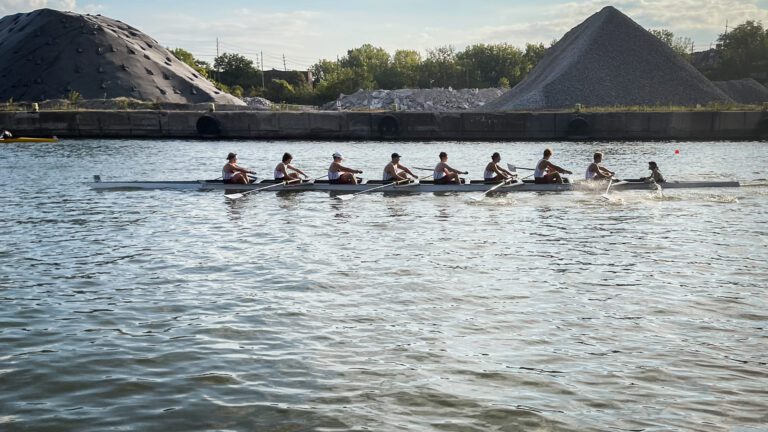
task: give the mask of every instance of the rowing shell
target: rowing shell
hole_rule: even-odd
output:
[[[345,193],[363,192],[375,188],[382,192],[408,192],[412,193],[433,192],[484,192],[494,185],[478,180],[465,184],[436,184],[430,181],[399,185],[392,184],[382,188],[382,181],[370,181],[360,184],[331,184],[327,180],[281,185],[269,188],[264,191],[323,191]],[[98,190],[148,190],[157,189],[207,191],[221,190],[242,192],[262,188],[271,184],[282,183],[271,180],[266,180],[251,184],[237,184],[225,183],[219,180],[177,181],[101,181],[99,176],[94,176],[95,181],[88,184],[92,188]],[[546,192],[587,191],[599,191],[605,188],[606,182],[583,181],[576,183],[552,184],[536,184],[531,181],[523,181],[521,185],[519,179],[518,182],[502,186],[493,192]],[[732,188],[741,186],[738,181],[678,181],[661,183],[663,189],[702,188]],[[656,184],[640,181],[628,181],[613,186],[612,190],[656,190]]]
[[[39,138],[21,137],[16,138],[10,138],[0,139],[0,144],[5,143],[53,143],[58,142],[58,138],[52,137],[54,138]]]

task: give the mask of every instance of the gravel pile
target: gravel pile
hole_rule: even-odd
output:
[[[60,98],[65,99],[70,92],[78,92],[83,99],[109,99],[125,97],[144,101],[178,103],[198,103],[213,102],[218,104],[245,105],[242,101],[217,89],[208,81],[191,68],[178,60],[155,40],[126,24],[100,15],[95,16],[41,9],[33,12],[6,16],[0,20],[0,100],[37,101]]]
[[[250,108],[254,110],[272,110],[273,103],[265,98],[257,97],[246,97],[242,99],[247,105]]]
[[[645,105],[675,105],[688,106],[713,102],[733,102],[730,98],[662,41],[616,9],[608,6],[568,32],[552,47],[527,77],[510,91],[495,101],[488,103],[484,109],[493,111],[572,108],[576,103],[588,106]]]
[[[768,89],[757,81],[751,78],[745,79],[714,82],[714,84],[735,101],[742,104],[757,104],[768,103]]]
[[[324,110],[360,110],[364,109],[375,110],[426,111],[456,111],[477,109],[483,106],[488,102],[496,99],[503,94],[504,90],[496,88],[480,89],[463,89],[459,90],[438,88],[440,89],[415,89],[381,90],[370,91],[360,90],[350,95],[341,95],[338,99],[323,106]]]

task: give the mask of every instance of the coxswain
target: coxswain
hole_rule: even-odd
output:
[[[646,182],[664,183],[665,179],[659,169],[658,165],[653,160],[648,163],[648,168],[651,172],[651,176],[642,178],[640,179]]]
[[[439,184],[447,184],[453,182],[460,184],[463,182],[459,176],[461,174],[467,175],[468,171],[460,171],[451,167],[447,163],[448,156],[446,152],[440,152],[439,155],[440,162],[434,167],[433,175],[434,183]]]
[[[282,162],[278,164],[275,168],[274,173],[274,179],[279,181],[283,181],[300,180],[300,175],[306,178],[308,177],[304,172],[290,164],[293,158],[291,154],[286,152],[282,158]],[[294,171],[289,173],[288,170]]]
[[[328,169],[328,175],[329,183],[334,184],[357,184],[358,180],[354,175],[363,173],[363,171],[349,168],[341,165],[343,158],[342,153],[336,152],[332,155],[333,161]]]
[[[600,151],[593,154],[593,161],[588,167],[585,174],[585,180],[601,180],[611,178],[616,174],[601,165],[603,157],[603,155]]]
[[[237,153],[230,152],[227,157],[228,162],[222,169],[222,176],[224,183],[230,183],[249,184],[251,181],[247,174],[255,174],[255,172],[242,167],[238,166],[237,161]]]
[[[572,172],[564,169],[550,162],[549,159],[553,154],[553,152],[549,147],[543,151],[543,157],[537,164],[533,174],[535,183],[540,184],[558,183],[562,185],[563,181],[561,174],[572,174]]]
[[[488,163],[484,171],[484,181],[487,183],[496,183],[513,179],[516,175],[498,165],[501,160],[500,153],[496,152],[492,154],[492,159],[490,163]]]
[[[390,162],[385,167],[383,171],[383,182],[395,182],[407,180],[409,175],[415,179],[418,177],[406,167],[401,164],[400,163],[401,156],[397,153],[392,153]]]

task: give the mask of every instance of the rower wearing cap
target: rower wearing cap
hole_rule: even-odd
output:
[[[543,158],[538,162],[534,171],[534,182],[538,184],[544,184],[557,183],[562,184],[563,180],[560,174],[572,174],[572,172],[564,169],[550,162],[549,159],[553,154],[553,152],[549,147],[543,151]]]
[[[401,156],[397,153],[392,153],[390,162],[385,167],[383,171],[383,182],[394,182],[406,180],[408,179],[407,175],[411,175],[415,180],[418,177],[407,168],[400,163]]]
[[[615,173],[602,166],[601,163],[604,155],[600,152],[596,152],[593,156],[593,162],[588,167],[585,174],[585,180],[601,180],[611,178],[615,175]]]
[[[666,181],[659,169],[658,165],[653,161],[648,162],[648,163],[648,169],[651,170],[651,175],[648,177],[644,177],[640,179],[647,182],[663,183]]]
[[[462,181],[458,174],[468,174],[468,171],[460,171],[450,167],[447,163],[448,156],[446,152],[440,152],[439,155],[440,162],[434,167],[433,175],[434,183],[439,184],[445,184],[453,182],[461,185]]]
[[[251,182],[247,174],[255,174],[255,172],[239,166],[237,163],[237,154],[233,152],[230,152],[227,157],[228,162],[222,169],[222,176],[224,183],[232,183],[249,184]]]
[[[487,183],[496,183],[512,179],[516,176],[509,171],[501,167],[499,163],[501,159],[500,153],[496,152],[492,154],[492,160],[487,165],[484,172],[484,181]]]
[[[361,170],[357,170],[345,167],[340,164],[343,159],[342,153],[336,152],[332,155],[333,161],[328,169],[328,173],[329,183],[334,184],[357,184],[358,182],[354,174],[360,174],[364,172]]]
[[[282,158],[282,162],[278,164],[275,168],[274,173],[274,179],[280,181],[300,180],[299,174],[305,177],[308,177],[304,172],[290,164],[293,158],[291,154],[286,152]],[[288,172],[289,169],[295,172]]]

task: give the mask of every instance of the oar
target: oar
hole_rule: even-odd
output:
[[[609,184],[605,192],[601,197],[607,200],[611,200],[610,195],[609,197],[608,193],[612,185],[614,185],[614,182],[612,178],[609,178]],[[616,185],[619,185],[629,183],[626,181],[620,180],[615,182]]]
[[[349,200],[353,198],[358,195],[384,188],[389,186],[401,184],[406,183],[411,181],[411,179],[400,180],[395,182],[389,183],[369,189],[355,193],[335,196],[336,199],[343,200]],[[413,180],[413,183],[416,183],[420,181],[420,178]],[[427,178],[428,176],[422,177]]]
[[[303,180],[299,179],[294,179],[292,180],[284,181],[260,188],[255,189],[251,190],[241,193],[229,194],[225,194],[226,198],[234,200],[241,198],[251,193],[265,190],[279,186],[283,186],[291,183],[300,182]],[[317,180],[321,179],[327,176],[327,173],[326,175],[313,179],[306,181],[309,182],[313,182]]]
[[[476,201],[480,201],[485,198],[486,195],[491,192],[505,185],[509,185],[512,180],[513,182],[513,178],[509,178],[495,185],[481,194],[476,196],[473,196],[470,198]],[[522,181],[518,182],[520,183],[514,183],[516,184],[510,186],[516,186],[522,184]]]
[[[526,170],[535,171],[535,169],[531,168],[519,167],[515,167],[517,166],[508,163],[507,165],[509,170],[514,171],[516,171],[516,169],[522,169]]]

